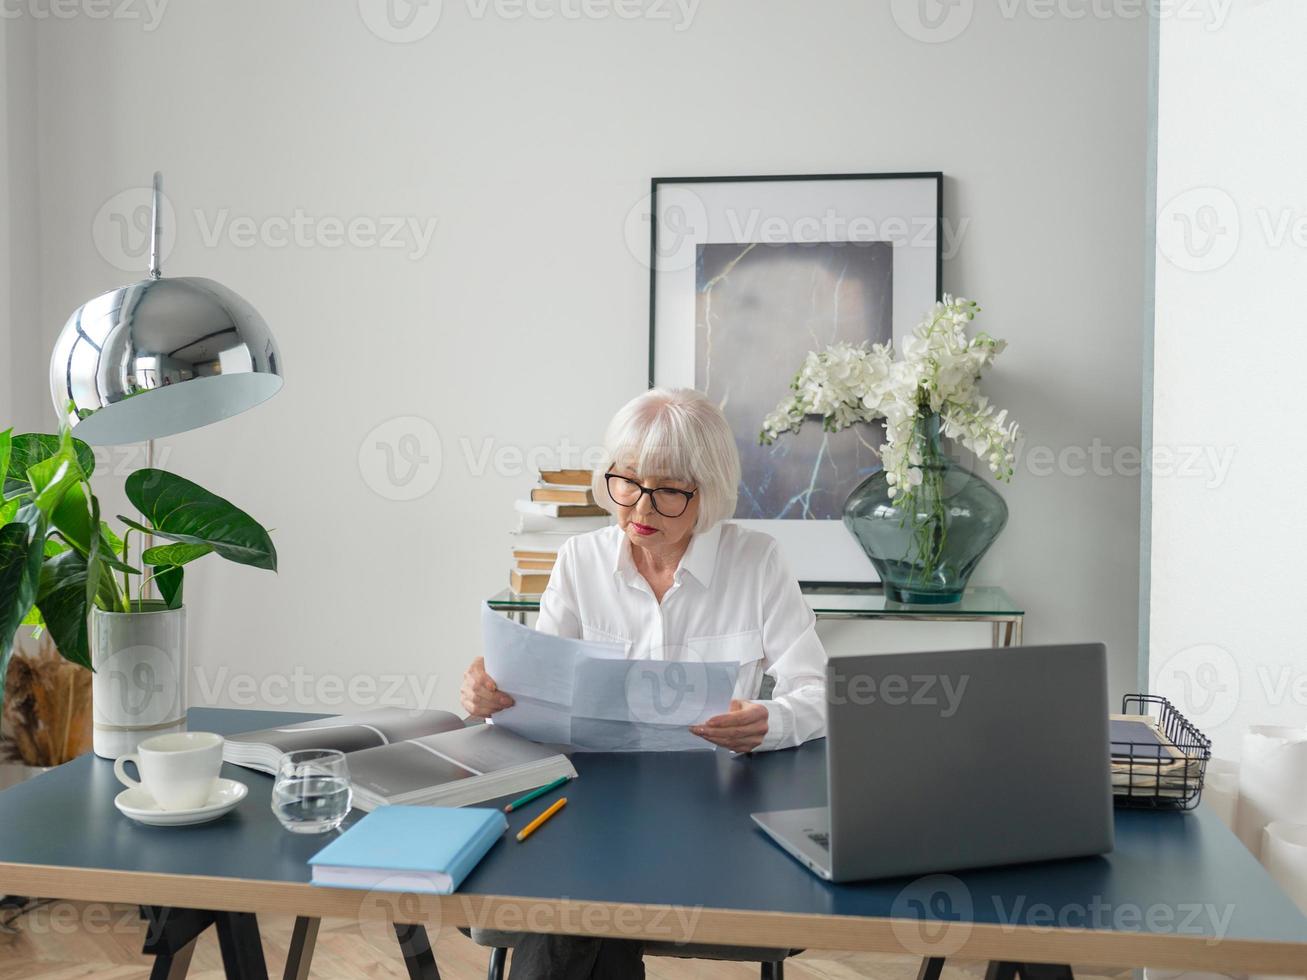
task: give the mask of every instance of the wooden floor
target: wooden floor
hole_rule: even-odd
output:
[[[57,902],[37,905],[19,916],[12,910],[0,911],[0,980],[70,980],[87,976],[102,980],[146,980],[150,962],[140,953],[144,930],[133,906]],[[326,920],[322,925],[310,976],[324,980],[347,980],[351,978],[408,978],[396,946],[388,934],[346,920]],[[792,980],[914,979],[920,962],[913,957],[809,951],[787,962],[786,976]],[[749,980],[760,975],[756,965],[648,957],[646,964],[650,980]],[[486,974],[487,952],[451,928],[435,937],[436,956],[443,980],[481,980]],[[259,920],[270,974],[280,977],[292,924],[291,918],[266,916]],[[216,939],[211,928],[199,940],[189,976],[201,980],[219,980],[223,977]],[[974,980],[984,974],[984,963],[951,960],[944,972],[944,980]],[[1102,977],[1123,980],[1129,971],[1076,966],[1076,978]]]

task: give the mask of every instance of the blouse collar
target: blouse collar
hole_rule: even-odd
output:
[[[683,572],[688,572],[702,587],[709,588],[714,573],[722,530],[722,526],[719,522],[706,532],[695,532],[674,576],[674,581],[679,582]],[[631,554],[631,544],[622,530],[615,526],[618,545],[614,573],[632,585],[642,579]]]

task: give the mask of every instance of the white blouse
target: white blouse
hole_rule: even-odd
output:
[[[568,539],[561,548],[541,604],[537,629],[560,636],[625,643],[628,659],[738,661],[740,668],[733,697],[742,700],[757,699],[765,672],[776,679],[772,699],[759,701],[768,711],[768,729],[760,750],[790,747],[825,734],[825,652],[816,632],[814,615],[780,555],[774,538],[727,522],[694,536],[661,603],[635,566],[626,534],[616,525]]]

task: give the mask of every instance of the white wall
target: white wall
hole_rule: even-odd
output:
[[[40,235],[38,220],[36,57],[36,22],[28,18],[0,18],[0,123],[0,357],[4,365],[0,373],[0,429],[13,426],[19,431],[46,424],[41,366],[46,354],[40,331],[38,274]]]
[[[1307,31],[1307,7],[1300,3],[1239,3],[1220,31],[1177,19],[1161,25],[1157,197],[1159,203],[1154,366],[1154,442],[1161,447],[1196,449],[1230,460],[1227,473],[1153,475],[1149,668],[1157,690],[1177,700],[1214,738],[1218,756],[1237,757],[1240,732],[1250,724],[1307,724],[1307,665],[1304,661],[1301,558],[1307,543],[1307,513],[1302,504],[1307,468],[1294,436],[1301,367],[1307,360],[1307,335],[1299,307],[1307,259],[1307,199],[1303,193],[1303,161],[1307,156],[1307,98],[1300,44]]]
[[[512,502],[532,482],[528,468],[484,466],[479,453],[595,443],[610,412],[645,385],[648,270],[625,243],[624,224],[655,175],[942,170],[949,176],[944,207],[963,243],[945,267],[945,288],[983,300],[987,328],[1012,342],[989,388],[1046,452],[1006,490],[1013,519],[975,581],[1003,584],[1030,609],[1027,642],[1099,638],[1110,644],[1115,691],[1135,685],[1139,481],[1132,471],[1096,475],[1082,452],[1139,445],[1147,24],[1133,16],[1045,17],[978,3],[952,40],[908,19],[914,4],[702,0],[687,24],[678,6],[658,4],[669,20],[503,16],[502,4],[446,0],[436,29],[413,44],[386,43],[364,25],[374,3],[231,2],[168,4],[158,25],[84,17],[40,23],[42,325],[47,346],[69,312],[87,297],[129,278],[97,251],[91,221],[108,201],[162,169],[179,228],[165,273],[210,275],[246,295],[272,324],[285,360],[287,387],[269,404],[236,420],[167,442],[167,465],[228,495],[277,530],[279,576],[211,562],[197,566],[188,587],[193,653],[207,674],[195,701],[241,702],[251,692],[229,686],[235,675],[436,675],[435,701],[453,705],[462,667],[478,651],[477,602],[503,585]],[[223,217],[292,218],[298,209],[314,217],[390,216],[439,221],[428,251],[255,245],[204,233]],[[400,503],[371,490],[358,463],[374,427],[403,415],[430,420],[442,444],[440,479],[422,499]],[[987,630],[913,633],[831,630],[832,643],[872,647],[988,642]]]

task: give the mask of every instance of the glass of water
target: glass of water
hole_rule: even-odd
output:
[[[272,795],[272,810],[283,827],[292,832],[310,834],[323,833],[338,828],[350,810],[352,795],[347,763],[343,752],[326,749],[310,749],[284,753],[279,760]]]

